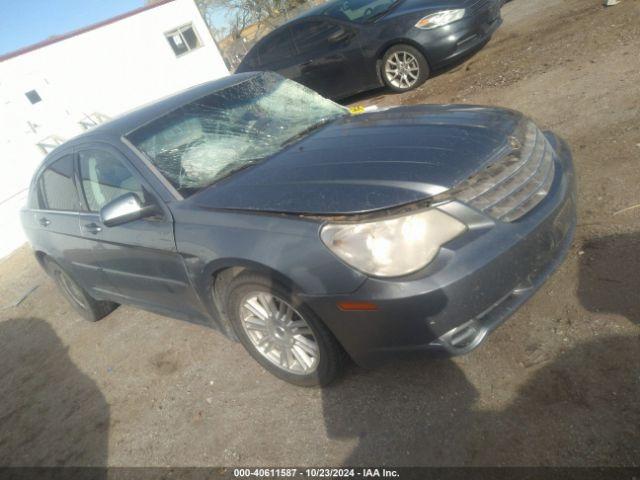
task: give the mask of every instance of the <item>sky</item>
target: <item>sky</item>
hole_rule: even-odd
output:
[[[144,0],[0,0],[0,55],[43,40],[51,36],[66,33],[135,9],[144,5]]]

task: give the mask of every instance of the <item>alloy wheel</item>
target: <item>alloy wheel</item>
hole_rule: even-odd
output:
[[[415,85],[419,78],[420,74],[420,67],[417,58],[409,52],[403,51],[397,51],[387,58],[384,68],[385,74],[388,82],[393,86],[400,89],[408,89]]]
[[[311,374],[317,369],[320,356],[320,350],[313,331],[305,319],[292,306],[282,299],[272,294],[264,292],[252,292],[243,298],[240,308],[240,317],[242,326],[252,344],[262,356],[281,369],[294,374],[305,375]]]

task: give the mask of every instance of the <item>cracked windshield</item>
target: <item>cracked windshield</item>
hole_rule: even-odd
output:
[[[175,188],[186,197],[232,173],[260,161],[328,122],[349,113],[347,109],[296,83],[272,73],[264,73],[248,80],[201,98],[174,111],[129,134],[128,139],[141,150]]]

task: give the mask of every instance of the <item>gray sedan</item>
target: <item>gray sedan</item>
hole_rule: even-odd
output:
[[[51,274],[73,307],[89,321],[101,319],[120,304],[130,304],[167,315],[212,326],[240,342],[261,365],[282,379],[301,385],[326,384],[337,376],[346,358],[369,367],[397,354],[438,351],[458,356],[475,348],[546,280],[567,253],[575,225],[575,188],[570,150],[562,140],[515,111],[471,106],[425,106],[401,107],[356,115],[300,85],[273,73],[236,75],[205,84],[137,110],[75,138],[49,154],[32,179],[28,205],[22,212],[23,224],[39,262]]]

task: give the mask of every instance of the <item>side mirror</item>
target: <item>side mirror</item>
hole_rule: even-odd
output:
[[[149,206],[144,206],[136,193],[127,193],[106,204],[100,211],[100,220],[105,226],[110,227],[119,225],[155,215],[158,211],[157,207],[153,205]]]

